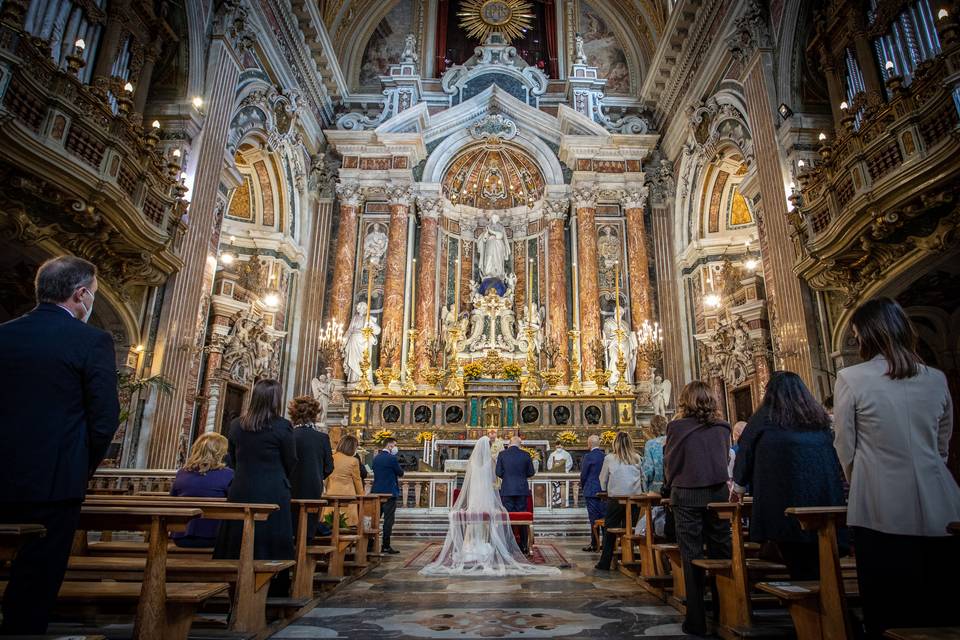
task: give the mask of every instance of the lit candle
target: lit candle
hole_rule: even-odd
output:
[[[412,261],[410,295],[411,299],[410,316],[410,328],[415,328],[415,324],[414,319],[415,319],[416,301],[416,271],[417,261],[414,257]]]
[[[372,263],[367,265],[368,285],[367,297],[366,318],[366,322],[365,326],[369,325],[370,317],[370,311],[372,296],[372,276],[371,269]]]

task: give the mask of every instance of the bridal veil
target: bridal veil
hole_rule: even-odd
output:
[[[441,551],[437,559],[419,571],[422,575],[453,576],[559,575],[559,568],[531,564],[520,550],[511,530],[509,516],[495,488],[495,472],[488,438],[484,436],[477,441],[469,461],[460,493],[449,513],[448,531]]]

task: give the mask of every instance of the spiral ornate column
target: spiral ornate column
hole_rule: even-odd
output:
[[[595,361],[592,344],[601,334],[601,314],[599,298],[599,266],[597,245],[596,210],[597,188],[592,185],[573,189],[573,199],[577,221],[577,232],[580,323],[582,349],[581,353],[584,371],[589,375],[595,368],[603,368],[604,363]]]
[[[401,350],[399,346],[403,344],[403,333],[405,278],[407,258],[407,236],[412,195],[410,185],[399,185],[388,188],[387,192],[390,215],[384,289],[384,303],[382,321],[382,341],[396,341],[398,347],[388,362],[381,362],[381,366],[392,366],[400,364]]]
[[[567,288],[567,257],[564,224],[569,206],[568,200],[547,200],[548,240],[549,261],[547,271],[547,283],[549,299],[547,306],[547,336],[559,345],[562,357],[555,365],[563,374],[563,382],[567,382],[568,368],[567,351],[568,333]]]
[[[418,198],[417,207],[420,214],[421,228],[418,258],[417,292],[415,301],[416,315],[417,342],[415,346],[417,367],[416,376],[419,380],[423,373],[430,365],[428,347],[436,336],[436,281],[438,250],[438,225],[443,206],[442,200],[438,198]]]
[[[629,185],[621,195],[621,202],[626,220],[627,262],[630,278],[630,312],[633,330],[639,330],[645,320],[653,322],[648,261],[647,237],[644,219],[644,211],[649,189],[641,185]],[[635,379],[640,380],[648,375],[649,364],[638,358]]]
[[[356,269],[358,226],[363,199],[363,192],[358,183],[341,183],[336,185],[336,191],[339,202],[339,222],[337,240],[333,266],[334,274],[330,301],[331,311],[330,318],[342,325],[345,331],[349,324],[353,310],[353,299],[354,277]],[[344,376],[342,358],[339,354],[334,361],[334,377],[342,380]]]

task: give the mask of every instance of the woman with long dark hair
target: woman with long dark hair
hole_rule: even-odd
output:
[[[707,508],[708,503],[726,501],[730,495],[727,485],[731,427],[720,415],[717,398],[708,385],[700,381],[693,381],[685,386],[678,399],[676,416],[667,426],[664,456],[665,486],[669,486],[669,492],[676,525],[677,542],[680,548],[687,599],[683,632],[695,635],[707,635],[704,601],[705,576],[703,570],[693,566],[693,561],[704,557],[704,545],[709,558],[730,558],[730,525]]]
[[[802,531],[797,520],[784,514],[787,507],[843,505],[843,489],[838,458],[833,446],[830,418],[796,373],[785,371],[773,372],[768,383],[762,404],[741,435],[733,472],[734,490],[739,497],[749,485],[754,499],[750,525],[750,538],[756,542],[775,541],[793,580],[816,580],[819,576],[817,540],[814,533]]]
[[[228,496],[228,501],[279,505],[279,510],[272,513],[266,521],[255,523],[254,558],[258,560],[284,560],[295,559],[291,518],[291,478],[297,463],[296,447],[292,424],[282,416],[283,391],[279,381],[267,379],[255,383],[247,411],[231,423],[229,431],[229,459],[236,472]],[[230,521],[222,524],[214,554],[215,558],[238,558],[242,537],[242,522]],[[279,577],[271,593],[281,593],[288,576]]]
[[[835,446],[850,486],[847,524],[852,527],[865,625],[869,637],[880,638],[887,628],[953,626],[960,624],[960,609],[956,605],[956,578],[960,573],[960,537],[949,537],[945,528],[949,522],[960,520],[960,489],[946,466],[949,441],[953,427],[953,406],[944,373],[924,364],[916,351],[917,334],[902,307],[890,298],[875,298],[858,307],[850,320],[863,363],[840,370],[835,387]]]

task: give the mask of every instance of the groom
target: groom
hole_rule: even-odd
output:
[[[504,508],[509,512],[527,512],[527,499],[531,494],[527,480],[535,474],[531,456],[520,448],[521,440],[520,436],[515,436],[510,439],[510,446],[497,457],[496,474],[502,481],[500,493]],[[527,527],[520,527],[520,548],[524,554],[529,553],[527,542]]]

